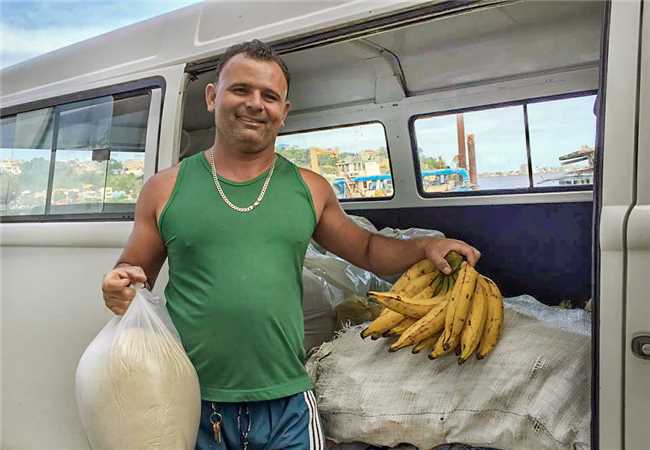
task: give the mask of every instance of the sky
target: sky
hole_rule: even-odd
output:
[[[0,68],[9,66],[28,59],[94,36],[198,2],[200,0],[86,0],[82,1],[66,0],[0,0]]]

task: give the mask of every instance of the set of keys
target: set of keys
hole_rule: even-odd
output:
[[[222,443],[221,426],[223,419],[222,415],[217,411],[214,403],[212,403],[212,412],[210,417],[210,421],[212,425],[214,436],[215,442],[220,445]]]
[[[218,445],[222,445],[222,427],[223,417],[221,413],[219,413],[214,403],[211,404],[212,410],[210,417],[210,423],[211,423],[215,441]],[[249,446],[248,437],[251,429],[251,425],[250,416],[248,416],[248,425],[246,431],[241,435],[242,441],[242,450],[248,450],[248,444]],[[237,423],[240,430],[241,424],[240,422],[241,418],[241,406],[240,411],[237,418]],[[245,414],[249,415],[248,411],[248,407],[246,406]]]

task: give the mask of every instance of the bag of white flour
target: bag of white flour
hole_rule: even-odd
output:
[[[194,450],[200,418],[201,404],[198,377],[182,346],[177,332],[167,312],[163,298],[154,296],[148,290],[136,289],[136,296],[124,316],[112,318],[91,343],[82,356],[76,371],[76,398],[81,420],[92,450]]]

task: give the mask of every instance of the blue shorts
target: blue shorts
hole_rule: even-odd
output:
[[[201,420],[195,450],[325,450],[325,441],[319,418],[314,394],[312,390],[273,400],[236,403],[225,403],[202,401]],[[218,421],[221,432],[221,443],[215,435],[214,425]]]

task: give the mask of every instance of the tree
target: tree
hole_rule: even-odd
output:
[[[108,173],[112,175],[118,175],[122,173],[123,169],[123,165],[120,161],[111,159],[110,161],[109,159],[109,164]]]
[[[114,176],[109,177],[107,185],[111,187],[114,192],[125,192],[125,197],[115,200],[118,202],[130,202],[135,198],[136,198],[142,188],[143,182],[142,177],[138,177],[133,174],[126,174],[122,175]],[[106,200],[110,202],[110,198]]]
[[[7,211],[12,209],[11,204],[17,200],[19,194],[18,185],[18,176],[10,173],[1,172],[0,181],[0,212]]]
[[[33,192],[46,191],[49,173],[49,160],[42,157],[38,157],[33,159],[21,162],[21,172],[17,179],[18,190],[21,191],[28,190]]]
[[[448,166],[441,155],[436,158],[427,156],[425,157],[420,156],[421,166],[422,170],[433,170],[442,169]]]
[[[291,161],[295,164],[302,167],[308,167],[309,163],[307,154],[309,149],[294,147],[293,147],[277,151],[283,156]]]

